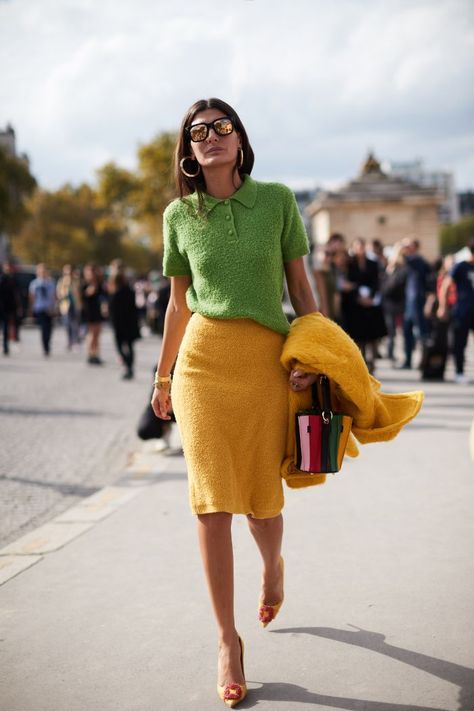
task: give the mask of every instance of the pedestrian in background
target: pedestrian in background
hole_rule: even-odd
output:
[[[405,260],[401,252],[401,243],[397,243],[394,247],[388,261],[384,276],[381,283],[382,305],[387,331],[388,338],[387,349],[387,356],[394,364],[396,359],[395,350],[397,332],[402,328],[405,305],[406,271]]]
[[[337,289],[337,281],[336,270],[334,264],[335,249],[328,244],[317,248],[314,260],[313,272],[318,296],[318,305],[320,310],[323,315],[335,321],[338,320],[340,309],[340,301]]]
[[[41,338],[44,355],[49,357],[50,353],[50,346],[53,324],[53,318],[56,306],[55,285],[44,263],[39,263],[36,269],[36,278],[32,280],[29,286],[29,291],[31,310],[36,322],[40,328]]]
[[[340,291],[338,287],[338,268],[336,263],[338,255],[346,251],[346,241],[344,236],[339,233],[332,233],[325,245],[316,250],[313,267],[313,274],[319,299],[319,306],[323,314],[339,323],[342,317],[341,308],[341,298]]]
[[[412,356],[417,338],[423,343],[428,338],[428,325],[424,315],[424,309],[428,287],[428,280],[431,269],[428,263],[419,253],[419,241],[414,239],[406,238],[402,241],[402,253],[404,257],[406,266],[405,307],[403,325],[405,360],[400,368],[405,369],[412,369]]]
[[[457,297],[455,304],[451,308],[451,321],[453,332],[453,346],[456,372],[455,381],[460,384],[466,384],[470,381],[464,372],[465,364],[465,352],[470,332],[474,334],[474,238],[469,244],[470,257],[466,260],[460,262],[453,266],[449,275],[443,282],[440,294],[440,302],[438,312],[439,318],[445,318],[448,311],[448,298],[450,286],[455,285]]]
[[[14,320],[17,305],[16,301],[15,286],[12,278],[5,268],[5,265],[0,264],[0,321],[2,333],[3,347],[3,355],[9,355],[9,346],[10,330]]]
[[[79,276],[74,271],[70,264],[63,265],[62,275],[57,283],[56,289],[56,293],[59,309],[67,335],[67,346],[68,350],[72,350],[75,346],[79,344],[79,335],[80,317],[82,305],[81,298],[81,288]]]
[[[231,528],[233,514],[245,514],[263,559],[263,584],[258,610],[259,619],[264,627],[277,615],[283,599],[282,518],[283,497],[281,466],[284,457],[287,427],[288,387],[305,390],[317,376],[291,370],[290,380],[279,359],[289,326],[281,302],[284,273],[292,303],[298,317],[318,310],[306,275],[303,257],[309,252],[306,233],[293,192],[281,184],[256,182],[250,176],[255,158],[242,122],[231,106],[218,99],[197,101],[184,116],[176,150],[176,175],[181,198],[173,201],[164,212],[164,273],[171,277],[171,292],[152,402],[156,415],[169,420],[171,371],[179,350],[173,385],[173,407],[180,430],[187,465],[191,508],[197,516],[201,553],[218,628],[219,643],[218,696],[230,707],[243,700],[247,692],[243,664],[243,643],[234,626],[234,569]]]
[[[89,264],[84,267],[84,281],[81,294],[83,318],[87,325],[87,335],[86,339],[88,356],[88,363],[92,365],[101,365],[103,362],[100,356],[100,338],[103,322],[107,312],[107,294],[104,287],[102,274],[98,267],[94,264]]]
[[[378,263],[367,256],[366,249],[366,241],[362,238],[357,238],[352,244],[352,255],[349,260],[347,272],[347,280],[356,287],[357,293],[352,303],[352,311],[349,325],[349,333],[359,346],[370,373],[374,374],[377,355],[377,348],[378,340],[386,335],[387,331],[381,305],[381,299],[379,279],[379,268]]]
[[[140,338],[138,311],[134,292],[129,285],[124,270],[118,270],[109,280],[108,288],[109,298],[109,317],[114,333],[116,348],[125,367],[125,371],[122,377],[125,381],[134,377],[134,341]]]

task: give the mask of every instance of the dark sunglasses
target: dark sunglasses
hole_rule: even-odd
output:
[[[216,134],[220,136],[225,136],[231,134],[235,128],[231,117],[220,117],[209,123],[203,122],[192,125],[185,128],[186,133],[192,142],[200,142],[204,140],[208,137],[210,128],[212,127]]]

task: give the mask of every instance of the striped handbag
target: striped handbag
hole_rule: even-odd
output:
[[[351,429],[352,417],[339,413],[334,413],[332,409],[329,380],[326,375],[319,375],[317,380],[312,386],[312,405],[311,409],[299,411],[295,414],[296,467],[299,471],[311,474],[317,474],[334,473],[340,470]]]

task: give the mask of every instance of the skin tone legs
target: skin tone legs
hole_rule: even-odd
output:
[[[89,323],[88,328],[88,352],[90,356],[99,356],[99,341],[101,329],[101,323]]]
[[[231,682],[244,683],[240,662],[240,651],[234,617],[234,601],[233,552],[231,532],[232,514],[222,512],[198,515],[197,525],[200,548],[209,591],[218,629],[219,650],[218,665],[218,681],[220,685]],[[283,584],[279,562],[280,558],[283,529],[283,518],[281,514],[275,517],[266,519],[258,519],[248,516],[249,528],[259,548],[263,562],[262,589],[265,603],[275,603],[283,598]]]

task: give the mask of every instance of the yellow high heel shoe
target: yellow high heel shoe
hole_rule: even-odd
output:
[[[259,620],[264,628],[269,624],[269,623],[275,619],[280,609],[284,599],[284,594],[281,601],[275,604],[265,604],[262,596],[260,597],[259,604]],[[280,557],[280,564],[281,568],[282,578],[284,578],[284,562],[283,557]]]
[[[233,707],[243,700],[247,694],[247,687],[245,682],[242,684],[234,683],[222,685],[224,686],[217,685],[217,692],[221,700],[229,707]],[[243,675],[245,679],[244,664],[244,644],[240,636],[238,637],[241,650],[240,658]]]

